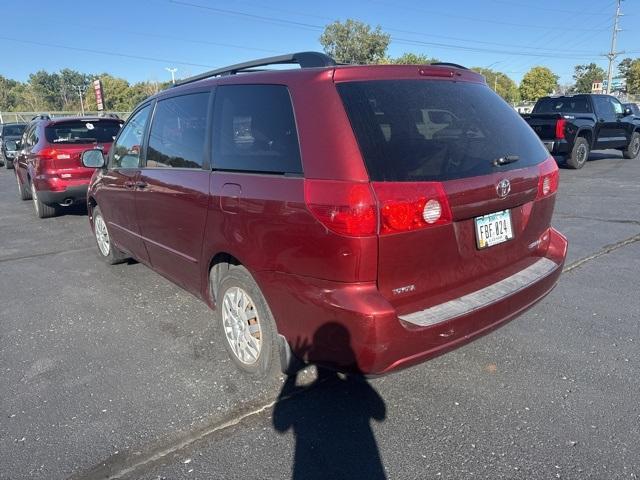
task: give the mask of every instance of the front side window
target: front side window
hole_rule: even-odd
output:
[[[143,138],[145,127],[150,111],[150,104],[144,107],[133,116],[124,127],[112,148],[113,153],[110,164],[110,168],[138,168],[140,165],[140,160]]]
[[[213,158],[214,168],[235,171],[275,173],[302,173],[297,133],[290,96],[287,87],[279,85],[233,85],[217,87],[214,111]]]
[[[595,96],[594,99],[596,103],[597,108],[597,112],[600,117],[610,120],[614,119],[615,115],[615,111],[613,106],[608,97],[602,96]]]
[[[146,167],[154,168],[201,168],[203,162],[205,141],[209,93],[205,92],[170,98],[157,102],[156,108],[150,130]]]

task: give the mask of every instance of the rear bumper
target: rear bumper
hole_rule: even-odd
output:
[[[379,375],[420,363],[458,347],[512,320],[546,296],[555,286],[561,273],[566,255],[567,240],[559,233],[551,228],[549,247],[538,270],[525,273],[520,283],[511,288],[501,282],[489,287],[492,291],[479,291],[475,299],[466,299],[472,309],[448,310],[452,315],[443,314],[441,321],[433,321],[433,315],[427,317],[431,320],[422,325],[417,320],[422,312],[399,316],[393,307],[379,292],[375,283],[353,284],[342,284],[278,273],[257,273],[256,277],[275,316],[279,331],[288,341],[295,355],[309,362],[340,369],[355,370],[368,375]],[[453,302],[465,302],[465,296]],[[498,289],[503,289],[503,295],[499,295]]]
[[[546,140],[542,139],[543,143],[549,152],[554,155],[565,155],[569,153],[571,149],[569,143],[565,140]]]
[[[82,203],[86,201],[88,185],[82,185],[70,186],[60,191],[42,190],[38,190],[38,197],[43,203],[51,205]]]

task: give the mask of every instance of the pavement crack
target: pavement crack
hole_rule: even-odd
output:
[[[38,258],[48,256],[77,252],[91,250],[95,247],[85,247],[83,248],[73,249],[45,252],[33,254],[18,256],[0,258],[0,263],[4,263],[22,260],[29,259]]]
[[[640,221],[636,220],[620,219],[605,219],[594,217],[575,215],[556,213],[555,216],[556,217],[568,219],[576,219],[594,221],[602,222],[606,223],[627,224],[636,225],[640,226]]]
[[[566,273],[575,269],[581,266],[590,261],[612,252],[626,246],[634,243],[640,241],[640,233],[626,239],[604,247],[600,250],[593,254],[578,260],[568,265],[563,269],[563,273]]]

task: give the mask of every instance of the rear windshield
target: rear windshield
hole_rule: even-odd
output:
[[[45,128],[45,135],[48,142],[56,144],[65,143],[91,143],[95,142],[104,143],[109,143],[113,141],[120,130],[121,122],[114,120],[90,120],[85,121],[72,121],[54,124]]]
[[[337,87],[344,103],[372,181],[440,181],[482,175],[534,165],[543,161],[549,155],[535,134],[514,110],[484,84],[444,81],[408,80],[342,82]],[[517,156],[520,160],[498,167],[494,165],[494,160],[506,156]]]
[[[2,128],[2,137],[17,136],[15,137],[21,136],[25,128],[25,125],[4,125]]]
[[[587,97],[558,97],[556,98],[541,98],[535,105],[533,109],[533,113],[591,113],[592,111],[590,104]]]

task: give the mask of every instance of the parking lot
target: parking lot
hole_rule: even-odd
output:
[[[85,214],[77,209],[57,218],[37,220],[31,203],[18,200],[13,170],[0,169],[0,462],[0,478],[216,478],[233,479],[294,478],[341,478],[338,472],[351,472],[350,477],[379,478],[382,472],[389,478],[619,479],[640,477],[640,357],[638,353],[640,341],[640,162],[624,160],[619,152],[594,153],[582,171],[563,170],[553,224],[570,239],[566,270],[557,288],[541,303],[505,327],[462,348],[417,367],[364,383],[347,381],[341,377],[316,382],[310,372],[296,389],[280,380],[260,383],[238,374],[212,330],[211,312],[203,303],[138,263],[108,266],[99,260]],[[323,445],[310,454],[304,442]]]

